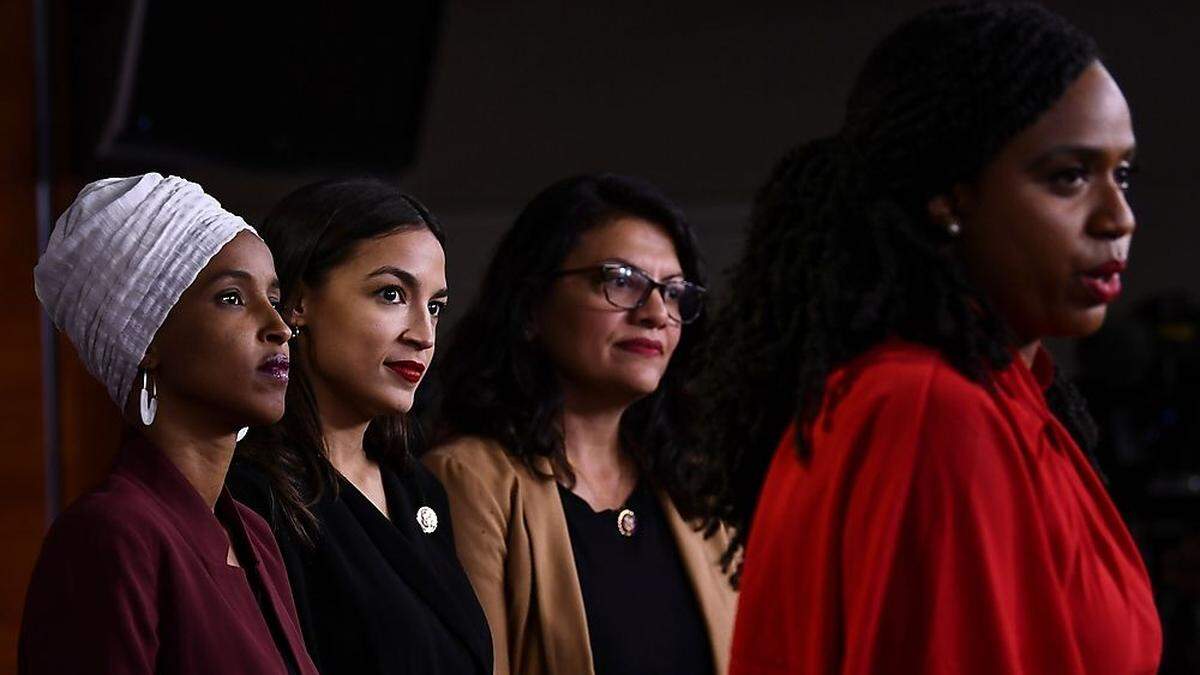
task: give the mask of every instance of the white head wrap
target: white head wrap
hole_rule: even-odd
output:
[[[243,219],[227,211],[196,184],[178,177],[149,173],[142,176],[103,179],[87,185],[57,222],[45,251],[34,270],[36,294],[55,324],[73,342],[89,372],[105,385],[111,398],[123,409],[144,354],[172,307],[213,256],[243,229],[257,234]]]

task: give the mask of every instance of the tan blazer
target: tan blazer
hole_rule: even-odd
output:
[[[476,437],[459,438],[428,453],[422,461],[441,479],[449,495],[457,553],[472,582],[491,626],[496,675],[593,675],[593,663],[583,602],[564,513],[555,482],[535,476],[519,459],[511,456],[496,442]],[[727,673],[736,598],[717,562],[729,539],[723,530],[707,540],[683,520],[666,494],[660,495],[664,511],[703,616],[718,673]],[[543,458],[539,470],[550,473],[550,460]]]

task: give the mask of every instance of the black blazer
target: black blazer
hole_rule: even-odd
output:
[[[282,552],[308,650],[323,675],[386,673],[456,674],[492,674],[493,657],[489,627],[475,593],[456,556],[448,500],[440,481],[417,462],[409,462],[400,471],[380,467],[391,521],[351,484],[339,476],[338,495],[327,494],[313,507],[320,529],[314,549],[299,543],[284,526],[275,495],[265,474],[248,463],[236,460],[226,481],[231,493],[270,522]],[[431,507],[437,515],[437,528],[431,533],[422,532],[415,515],[421,506]]]

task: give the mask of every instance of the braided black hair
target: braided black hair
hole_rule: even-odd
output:
[[[954,185],[971,180],[1005,143],[1047,110],[1098,56],[1093,41],[1050,11],[1030,3],[971,3],[939,7],[920,14],[884,39],[871,54],[849,97],[844,124],[838,135],[801,145],[784,156],[757,195],[743,257],[732,271],[730,294],[711,327],[708,366],[695,386],[709,408],[705,417],[708,450],[729,463],[729,482],[715,515],[734,526],[736,536],[724,562],[729,565],[745,542],[765,473],[781,434],[792,420],[803,425],[814,421],[825,395],[825,382],[831,371],[892,335],[933,347],[968,378],[987,384],[989,373],[1010,364],[1012,337],[987,299],[974,289],[953,253],[946,228],[934,224],[927,213],[930,199],[949,193]],[[1084,449],[1094,443],[1095,428],[1078,393],[1058,376],[1047,398]],[[796,434],[798,451],[806,454],[804,434]]]

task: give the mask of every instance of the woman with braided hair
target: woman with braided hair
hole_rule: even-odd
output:
[[[835,136],[803,145],[783,158],[757,197],[746,250],[732,277],[732,296],[715,320],[701,394],[709,402],[709,449],[733,463],[722,515],[738,529],[726,563],[743,554],[731,673],[1154,673],[1162,639],[1149,582],[1135,545],[1086,456],[1096,432],[1078,394],[1055,373],[1042,339],[1093,333],[1118,294],[1135,222],[1126,198],[1135,147],[1128,106],[1091,40],[1061,18],[1036,5],[971,3],[931,9],[904,24],[873,50],[851,93],[843,126]]]

